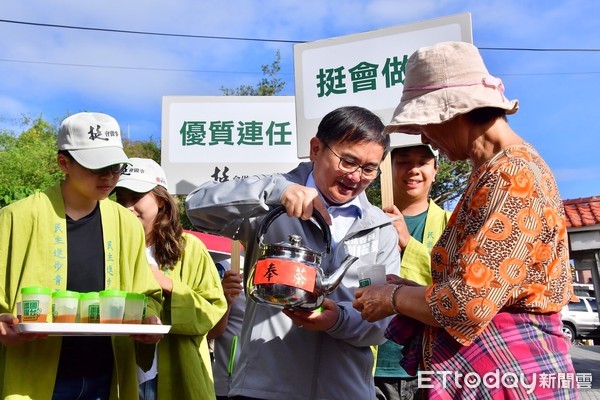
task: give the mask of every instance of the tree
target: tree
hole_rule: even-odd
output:
[[[0,207],[4,206],[32,194],[37,191],[46,189],[59,181],[62,175],[56,161],[56,140],[58,128],[40,117],[34,118],[23,116],[21,124],[28,128],[18,135],[11,131],[0,131]]]
[[[151,137],[148,141],[131,141],[128,139],[123,139],[123,148],[128,157],[147,158],[153,159],[155,161],[160,164],[161,156],[161,150],[159,144],[153,141]]]
[[[270,65],[266,64],[262,66],[262,70],[264,76],[256,86],[244,85],[240,85],[239,87],[232,89],[221,87],[220,89],[225,96],[273,96],[279,94],[283,89],[286,82],[276,77],[281,68],[280,63],[281,58],[279,49],[276,53],[276,60]]]
[[[440,155],[438,171],[436,175],[436,179],[431,188],[430,196],[437,204],[442,205],[453,200],[462,195],[471,171],[471,164],[467,161],[450,162],[444,155]]]

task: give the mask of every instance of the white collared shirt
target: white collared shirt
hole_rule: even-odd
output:
[[[330,229],[332,237],[332,250],[335,250],[340,241],[345,237],[353,223],[359,218],[362,218],[362,209],[359,201],[357,197],[346,203],[341,205],[331,205],[325,200],[316,186],[312,172],[311,171],[305,186],[317,189],[330,215],[332,222]]]

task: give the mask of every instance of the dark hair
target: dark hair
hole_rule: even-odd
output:
[[[65,150],[58,150],[58,153],[56,154],[62,155],[72,160],[74,160],[73,156],[71,155],[69,151]]]
[[[182,235],[183,229],[180,220],[177,204],[173,198],[164,187],[158,185],[151,191],[162,205],[158,211],[151,234],[151,242],[154,246],[154,257],[161,268],[167,268],[172,269],[182,256],[185,245],[185,240]]]
[[[389,135],[383,133],[384,125],[379,117],[372,112],[364,108],[355,106],[348,106],[336,109],[327,114],[320,122],[316,136],[323,142],[328,145],[334,142],[339,142],[343,141],[347,143],[372,142],[380,144],[384,149],[384,158],[390,149],[390,140]]]
[[[484,107],[482,108],[477,108],[465,114],[465,115],[469,121],[476,125],[485,125],[496,120],[496,119],[501,118],[507,120],[506,114],[506,110],[500,108],[494,107]]]
[[[429,155],[434,161],[434,165],[437,169],[438,162],[437,158],[426,145],[418,144],[412,146],[400,147],[392,149],[391,154],[391,159],[394,160],[394,158],[399,156],[402,155],[407,154],[413,149],[421,147],[427,150],[428,157]]]

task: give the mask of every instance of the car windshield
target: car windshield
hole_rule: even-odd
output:
[[[598,312],[598,307],[597,302],[595,298],[589,298],[588,301],[592,309],[592,311],[597,312]]]
[[[571,302],[568,307],[570,311],[582,311],[586,312],[587,310],[585,303],[583,299],[582,300],[581,298],[579,302]]]

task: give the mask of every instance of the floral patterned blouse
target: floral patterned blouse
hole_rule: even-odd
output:
[[[543,160],[529,144],[511,146],[497,154],[471,175],[466,189],[441,237],[432,251],[431,260],[433,284],[427,289],[426,298],[435,318],[460,344],[469,345],[485,328],[499,310],[532,313],[544,313],[559,312],[573,294],[564,209],[553,175]]]

